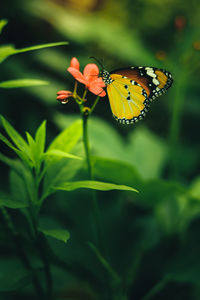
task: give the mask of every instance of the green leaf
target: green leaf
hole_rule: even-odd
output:
[[[10,45],[6,45],[4,46],[0,46],[0,63],[4,61],[7,57],[13,54],[14,54],[15,50],[14,46]]]
[[[144,179],[148,179],[159,178],[164,167],[167,157],[167,148],[165,142],[145,128],[139,127],[129,135],[129,143],[126,149],[124,157],[126,160],[128,162],[135,166],[140,174]]]
[[[77,120],[71,125],[59,134],[50,145],[47,152],[59,154],[61,155],[55,155],[47,156],[45,168],[46,168],[46,172],[44,180],[44,193],[42,198],[46,198],[53,191],[51,186],[56,186],[65,181],[69,181],[76,174],[83,164],[82,160],[78,159],[75,157],[70,155],[70,158],[66,156],[68,156],[68,152],[72,151],[72,150],[77,144],[82,135],[82,120]],[[76,158],[76,160],[72,160],[71,158]]]
[[[32,202],[36,202],[38,198],[37,191],[35,184],[35,180],[34,175],[31,170],[24,165],[21,161],[17,161],[18,165],[18,170],[20,171],[16,172],[15,170],[10,173],[10,183],[12,194],[12,198],[17,200],[15,201],[21,201],[26,202],[31,200]]]
[[[143,184],[140,195],[141,199],[139,200],[141,204],[145,204],[146,207],[151,207],[154,211],[154,216],[159,224],[160,228],[167,234],[171,234],[180,233],[187,225],[191,217],[190,212],[193,214],[196,211],[190,209],[190,205],[188,202],[188,190],[178,182],[168,181],[155,179],[147,182]]]
[[[45,156],[54,156],[64,158],[64,157],[66,158],[77,159],[81,160],[84,159],[80,157],[66,152],[60,150],[52,149],[53,150],[48,150],[45,154]]]
[[[89,121],[88,126],[88,133],[91,145],[91,148],[94,149],[96,155],[107,158],[124,160],[124,156],[126,156],[126,154],[124,150],[125,145],[125,141],[123,139],[117,131],[114,126],[109,124],[104,120],[97,118],[92,117]]]
[[[13,146],[13,145],[5,136],[0,133],[0,140],[4,142],[8,147],[15,151],[18,150],[17,148]]]
[[[7,25],[8,21],[7,19],[1,19],[0,22],[0,35],[2,32],[3,28]]]
[[[97,181],[92,181],[82,181],[66,182],[59,186],[53,188],[57,190],[61,190],[70,191],[82,188],[85,188],[99,190],[103,191],[114,190],[123,190],[127,191],[138,192],[136,189],[123,185],[119,185]]]
[[[131,165],[125,162],[123,162],[119,160],[107,158],[98,157],[94,156],[96,157],[92,157],[92,162],[93,170],[95,178],[97,178],[104,181],[113,182],[117,184],[122,184],[130,186],[137,186],[141,184],[141,179],[136,169]]]
[[[26,152],[27,154],[28,152],[28,146],[24,139],[21,136],[13,127],[2,115],[1,117],[1,121],[4,128],[7,133],[16,146],[21,150]]]
[[[29,145],[29,154],[31,161],[32,159],[33,164],[36,169],[37,174],[39,174],[41,162],[42,162],[44,149],[45,145],[46,131],[46,121],[44,121],[40,126],[37,131],[35,137],[35,141],[32,137],[28,132],[26,132],[27,138]]]
[[[56,43],[50,43],[33,46],[20,49],[16,49],[14,46],[10,45],[8,45],[0,47],[0,63],[2,62],[8,57],[12,55],[18,54],[30,51],[42,49],[52,47],[64,45],[66,45],[69,43],[67,42],[58,42]]]
[[[163,202],[164,203],[169,200],[171,199],[172,203],[174,198],[187,195],[187,189],[182,185],[178,182],[172,181],[167,181],[160,179],[154,179],[148,181],[144,184],[143,189],[141,192],[143,199],[144,202],[145,200],[145,204],[153,205],[153,206]]]
[[[17,79],[15,80],[11,80],[0,82],[0,88],[17,88],[33,86],[48,85],[48,82],[46,81],[41,80],[37,79]]]
[[[50,43],[38,45],[33,46],[20,49],[15,49],[15,53],[21,53],[35,50],[39,50],[41,49],[53,47],[58,46],[68,45],[68,42],[64,41],[66,42],[60,42]]]
[[[15,147],[12,144],[9,140],[0,133],[0,140],[1,140],[10,148],[15,151],[15,152],[20,158],[21,159],[29,166],[31,166],[31,161],[30,163],[29,157],[26,153],[19,150]],[[1,157],[0,155],[0,160],[4,161],[7,165],[8,158],[7,158],[1,154],[0,153]],[[10,166],[12,167],[12,162]]]
[[[70,152],[77,143],[78,141],[82,135],[82,122],[81,120],[77,120],[67,128],[60,133],[54,140],[50,145],[48,149],[49,150],[55,149],[60,150],[66,152]]]
[[[199,177],[195,178],[190,187],[189,192],[191,196],[192,197],[197,199],[200,200],[200,175]]]
[[[36,145],[34,140],[32,136],[27,132],[26,133],[28,143],[31,148],[35,148]]]
[[[16,152],[18,156],[22,159],[27,166],[32,167],[32,163],[30,160],[30,153],[28,145],[24,139],[21,136],[12,126],[2,115],[1,117],[1,121],[4,128],[7,133],[13,142],[20,150],[19,150],[13,146],[12,145],[3,135],[0,135],[0,139]]]
[[[16,203],[21,203],[23,200],[23,203],[27,203],[29,206],[29,201],[28,188],[24,179],[24,177],[21,170],[20,169],[20,173],[15,170],[16,169],[11,169],[9,176],[9,180],[11,197]],[[20,165],[20,163],[22,162],[18,161]]]
[[[36,144],[34,140],[31,135],[27,132],[26,133],[27,139],[29,146],[29,157],[32,161],[34,166],[35,166],[37,162],[36,161]]]
[[[7,157],[1,153],[0,154],[0,161],[4,162],[6,164],[16,172],[17,174],[21,175],[21,162],[19,161],[14,160]]]
[[[9,196],[8,195],[0,194],[0,207],[6,207],[14,209],[29,207],[28,206],[27,204],[22,202],[23,201],[17,201],[11,200]]]
[[[42,228],[38,229],[47,236],[49,236],[58,240],[62,241],[66,243],[69,239],[70,238],[70,234],[69,231],[68,231],[64,229],[40,229]]]
[[[53,186],[57,186],[63,183],[64,182],[71,180],[83,166],[83,161],[78,159],[73,159],[61,158],[57,161],[56,162],[54,157],[54,161],[52,161],[51,165],[47,167],[44,179],[43,194],[41,198],[42,199],[44,200],[47,196],[54,192],[55,192],[52,188]]]
[[[41,125],[39,127],[36,132],[35,138],[36,146],[38,154],[38,155],[40,158],[43,153],[45,148],[46,136],[46,121],[43,121]]]

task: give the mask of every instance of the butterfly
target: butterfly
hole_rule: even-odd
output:
[[[166,92],[171,86],[173,81],[171,73],[165,70],[152,67],[131,67],[129,68],[124,68],[113,71],[110,74],[107,70],[103,70],[101,75],[104,82],[106,86],[108,96],[111,108],[114,118],[121,123],[126,124],[131,124],[139,121],[144,118],[152,100]]]

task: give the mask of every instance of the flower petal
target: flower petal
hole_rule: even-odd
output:
[[[74,56],[71,60],[70,65],[70,67],[72,67],[78,70],[79,70],[80,66],[78,59],[75,57]]]
[[[103,77],[98,77],[95,81],[95,83],[99,85],[101,87],[105,87],[106,86],[102,78]]]
[[[91,93],[92,91],[92,93],[101,97],[103,97],[107,94],[106,93],[103,89],[104,86],[102,86],[102,83],[96,82],[92,82],[88,88]]]
[[[71,91],[63,90],[60,91],[59,92],[58,90],[57,95],[64,95],[68,96],[70,94],[71,96],[72,92]]]
[[[86,84],[86,81],[82,73],[76,69],[72,67],[68,67],[68,69],[67,69],[70,74],[78,81],[84,84]]]
[[[58,100],[63,100],[67,98],[69,96],[64,95],[60,95],[55,98]]]
[[[104,90],[99,94],[97,94],[99,95],[97,96],[104,97],[106,96],[106,92]]]
[[[84,67],[83,75],[86,81],[90,82],[96,79],[97,79],[97,78],[99,74],[99,69],[97,65],[95,64],[87,64],[85,68]]]

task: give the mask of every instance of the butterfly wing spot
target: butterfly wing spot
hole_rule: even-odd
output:
[[[146,70],[146,74],[150,76],[151,77],[156,78],[157,76],[154,71],[153,68],[147,67],[144,69]]]
[[[154,79],[152,80],[155,85],[159,85],[160,83],[156,78],[152,78]]]
[[[130,83],[133,85],[137,85],[141,86],[139,83],[133,80],[130,80]]]

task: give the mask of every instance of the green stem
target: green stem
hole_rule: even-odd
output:
[[[133,261],[131,263],[130,261],[130,266],[127,272],[126,287],[127,291],[129,289],[134,282],[140,265],[143,255],[143,251],[142,249],[138,249],[138,250],[134,255]]]
[[[142,299],[143,300],[150,300],[157,294],[162,290],[168,281],[165,277],[164,279],[163,279],[154,286]]]
[[[118,285],[121,281],[120,277],[119,276],[116,271],[112,268],[108,261],[103,257],[99,250],[95,247],[93,243],[89,242],[88,243],[88,244],[93,251],[97,257],[98,259],[107,271],[111,278],[112,278],[113,284],[114,286]]]
[[[82,98],[82,100],[85,101],[85,98],[88,90],[86,89],[85,88]]]
[[[179,82],[176,87],[174,94],[173,105],[172,111],[172,115],[170,127],[170,140],[171,144],[176,144],[178,141],[180,130],[182,111],[183,107],[184,95],[184,85],[185,81],[183,77],[182,79],[180,76]]]
[[[101,231],[100,220],[99,212],[99,208],[96,196],[96,190],[92,191],[92,205],[93,215],[94,221],[92,222],[93,226],[93,229],[95,237],[96,245],[97,243],[98,247],[102,249],[102,252],[105,252],[103,248],[103,244],[102,239],[103,241],[103,236]],[[89,115],[84,113],[84,111],[82,108],[83,128],[83,140],[85,152],[86,159],[88,172],[89,179],[92,180],[94,179],[92,171],[91,160],[89,143],[88,138],[88,119]]]
[[[33,239],[37,248],[38,249],[41,260],[43,263],[46,281],[46,298],[49,300],[53,299],[52,298],[53,293],[52,284],[52,279],[49,262],[48,260],[48,256],[46,252],[46,245],[42,238],[41,239],[41,234],[38,229],[38,216],[40,207],[39,194],[39,186],[38,181],[39,183],[40,173],[36,174],[35,175],[34,179],[35,183],[35,189],[34,202],[31,197],[30,195],[29,200],[29,211],[31,222],[32,222],[31,226],[33,235]]]
[[[50,265],[49,261],[48,256],[47,250],[45,237],[38,231],[38,227],[37,230],[37,234],[35,242],[39,252],[41,259],[43,263],[45,275],[46,281],[46,291],[47,299],[50,300],[53,298],[53,284],[51,272]]]
[[[82,111],[83,121],[83,139],[85,152],[87,165],[88,171],[88,175],[90,180],[93,180],[93,177],[91,164],[90,151],[88,137],[88,115],[83,112]]]
[[[184,96],[185,92],[184,87],[186,86],[185,83],[187,80],[187,75],[183,76],[182,74],[186,74],[185,70],[181,69],[177,76],[179,80],[175,88],[174,89],[174,95],[173,100],[172,115],[169,134],[170,152],[170,177],[174,177],[173,178],[178,176],[178,167],[177,163],[178,155],[178,147],[180,135],[181,123],[182,114],[183,108]]]
[[[73,90],[74,97],[76,97],[77,93],[78,82],[76,81],[75,80],[74,91]]]
[[[35,271],[32,267],[27,255],[23,247],[23,241],[22,243],[21,238],[19,235],[16,231],[13,223],[10,216],[7,211],[6,208],[2,207],[1,210],[5,223],[7,226],[8,230],[9,230],[16,247],[17,253],[18,256],[24,266],[27,270],[31,272],[33,285],[37,294],[39,298],[40,299],[44,299],[44,294],[42,288],[38,279]]]
[[[73,98],[74,98],[76,102],[79,106],[81,108],[84,101],[85,101],[85,97],[87,93],[87,89],[84,90],[83,96],[82,98],[77,94],[77,90],[78,84],[76,80],[75,83],[73,94]]]
[[[100,97],[98,95],[94,103],[91,108],[90,113],[91,115],[96,106],[98,102]]]
[[[29,223],[31,225],[31,229],[33,237],[33,239],[36,239],[37,237],[37,231],[38,233],[37,226],[38,228],[37,219],[37,213],[35,203],[34,205],[32,201],[29,201],[29,208],[28,206],[29,214],[30,218]]]
[[[127,300],[126,290],[120,277],[116,271],[114,270],[110,264],[106,259],[94,245],[90,242],[88,242],[88,244],[100,262],[106,270],[109,275],[110,279],[110,285],[112,293],[112,300]]]
[[[50,267],[49,258],[47,251],[47,247],[48,248],[46,244],[47,243],[44,236],[40,233],[39,232],[38,237],[36,243],[39,250],[40,255],[43,262],[45,274],[46,276],[46,281],[47,295],[47,299],[49,300],[53,299],[53,284]]]
[[[91,163],[90,155],[90,151],[88,139],[88,115],[84,114],[84,111],[83,113],[83,140],[85,152],[86,159],[88,171],[88,175],[90,180],[92,180],[93,179]]]

